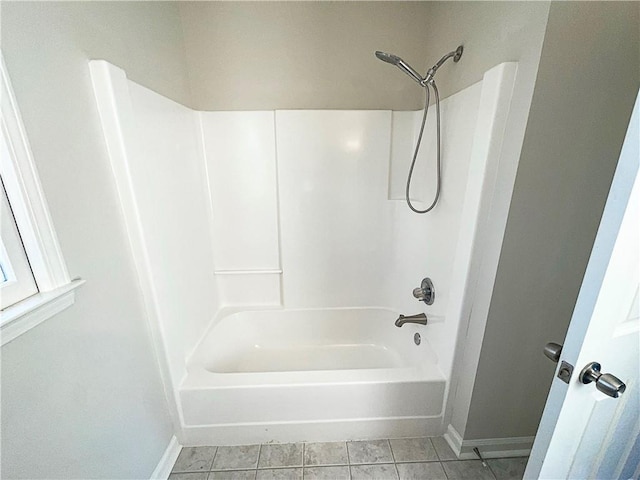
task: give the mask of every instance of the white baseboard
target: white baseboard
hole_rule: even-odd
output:
[[[167,480],[169,476],[182,447],[174,434],[171,439],[160,460],[150,478],[152,480]]]
[[[219,424],[215,425],[183,426],[181,438],[185,446],[224,445],[243,445],[261,443],[269,443],[320,442],[430,436],[437,436],[441,434],[442,416],[433,417],[395,417],[306,422],[258,423]]]
[[[461,436],[453,426],[449,424],[447,431],[444,435],[445,439],[460,460],[478,459],[477,455],[472,450],[477,447],[483,458],[495,458],[512,457],[529,456],[535,437],[519,437],[497,438],[470,440],[463,440]]]
[[[455,454],[459,457],[462,447],[462,442],[463,442],[462,438],[455,428],[450,424],[449,424],[445,433],[444,436],[445,439]]]

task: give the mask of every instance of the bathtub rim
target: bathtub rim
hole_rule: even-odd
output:
[[[401,315],[397,311],[389,307],[379,306],[326,307],[315,308],[287,308],[283,305],[252,305],[250,306],[226,306],[219,309],[206,327],[198,340],[185,357],[185,365],[188,369],[192,362],[196,353],[208,337],[213,329],[222,321],[227,318],[240,313],[247,312],[275,311],[292,312],[325,311],[350,310],[383,310],[388,312],[395,316]],[[445,321],[445,316],[441,314],[431,314],[427,313],[428,320],[428,324],[420,327],[427,327],[424,331],[428,330],[429,326],[433,324],[443,324]],[[427,336],[423,336],[422,341],[426,343],[435,356],[435,351]],[[410,324],[406,326],[418,327],[416,324]]]

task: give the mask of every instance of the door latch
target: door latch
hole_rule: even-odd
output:
[[[543,351],[545,356],[555,363],[559,361],[562,351],[563,346],[560,344],[552,342],[546,344]],[[574,366],[565,361],[562,361],[559,369],[557,375],[559,379],[568,384],[573,372]]]
[[[569,382],[573,372],[574,366],[565,361],[562,361],[559,369],[557,375],[557,377],[567,384],[569,384]]]

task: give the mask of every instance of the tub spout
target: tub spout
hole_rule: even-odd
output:
[[[427,317],[425,313],[415,314],[417,315],[406,316],[401,314],[395,322],[396,327],[402,327],[406,323],[413,323],[423,325],[427,325]]]

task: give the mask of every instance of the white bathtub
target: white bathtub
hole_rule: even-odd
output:
[[[189,445],[234,444],[274,441],[319,441],[440,434],[445,381],[427,338],[427,327],[411,324],[398,328],[394,324],[398,314],[388,309],[353,309],[242,311],[222,318],[206,334],[188,361],[187,376],[180,387],[180,400],[185,428],[184,443]],[[421,332],[422,341],[419,346],[414,343],[415,332]]]

